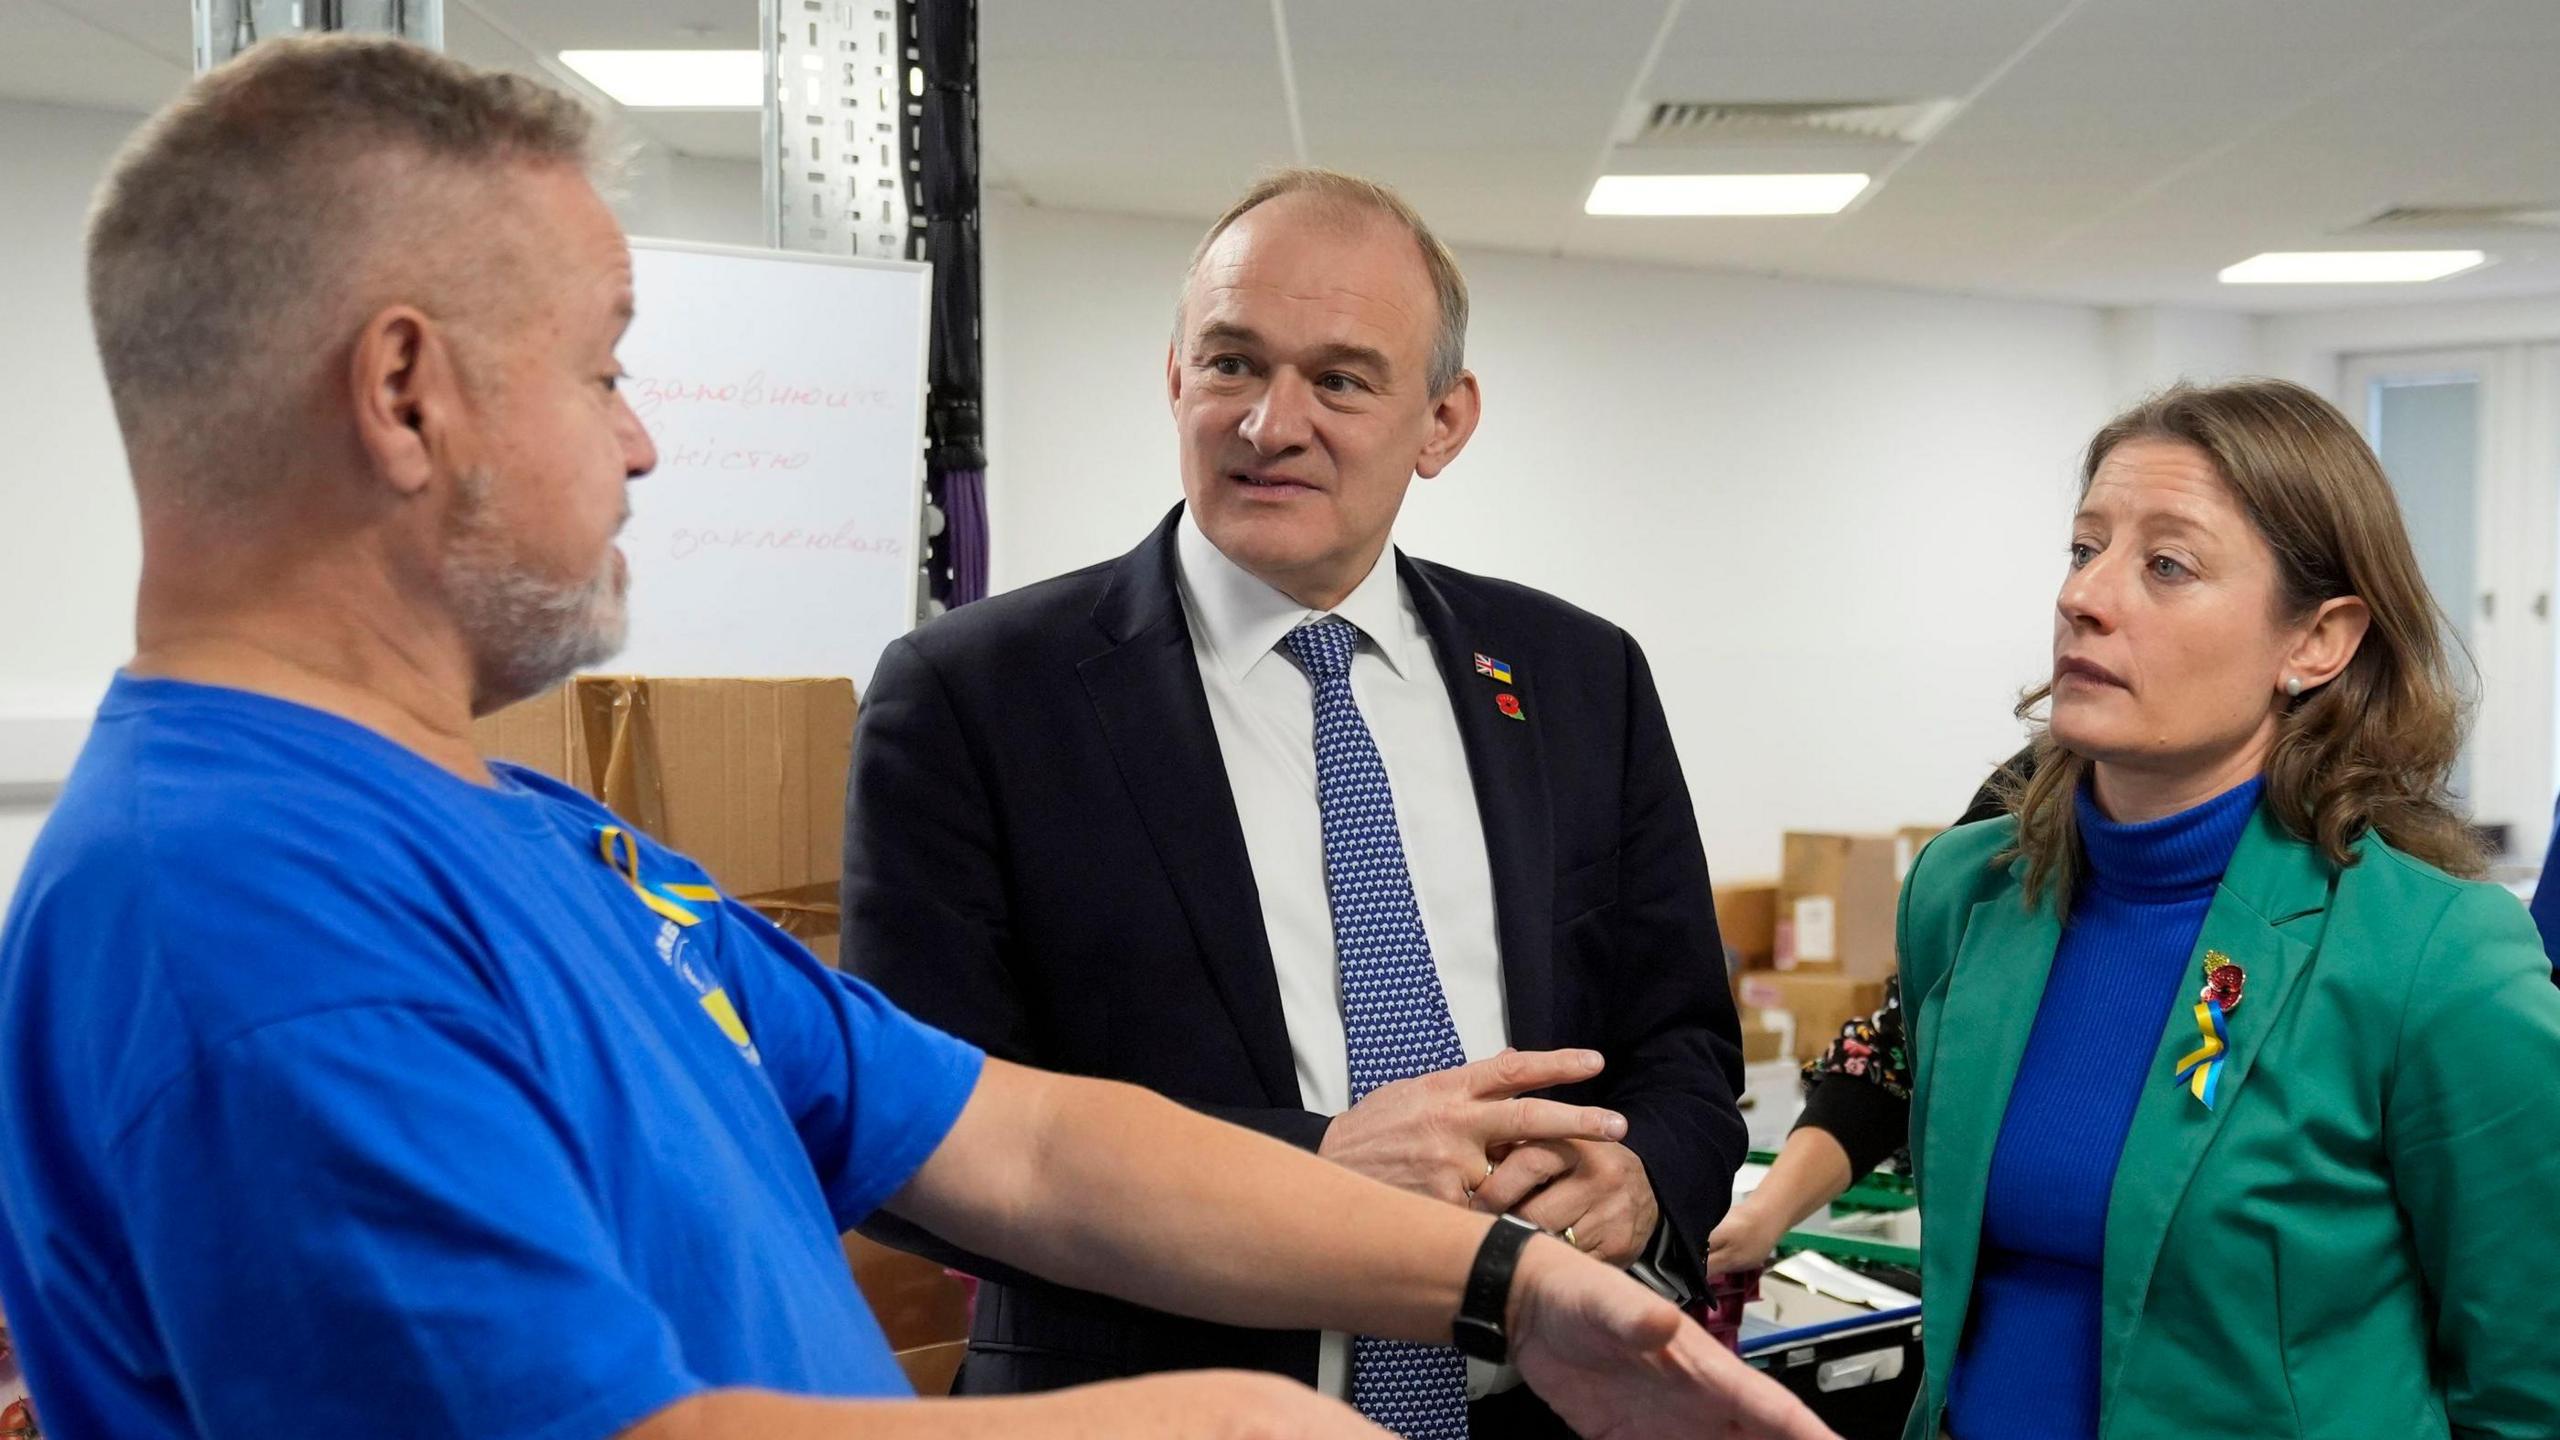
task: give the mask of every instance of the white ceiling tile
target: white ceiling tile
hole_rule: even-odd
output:
[[[2560,15],[2549,0],[2498,0],[2494,3],[2452,7],[2453,18],[2431,30],[2418,42],[2421,48],[2467,48],[2509,54],[2531,51],[2547,56],[2560,49]]]
[[[191,72],[193,61],[192,5],[164,3],[160,0],[13,0],[12,8],[48,8],[82,20],[100,32],[120,38],[145,53]]]
[[[1958,54],[1996,58],[2012,51],[2068,6],[2070,0],[1875,0],[1691,0],[1672,34],[1665,56],[1716,54]]]
[[[48,0],[14,0],[0,6],[0,97],[56,104],[138,111],[153,109],[174,95],[191,76],[192,39],[184,7],[168,7],[175,25],[147,26],[133,4],[101,6],[94,12],[73,4],[57,6]],[[174,48],[167,31],[175,30]]]
[[[552,54],[565,49],[756,48],[761,44],[756,0],[445,0],[449,38],[457,17],[482,19],[522,35]]]
[[[980,0],[979,43],[982,66],[1001,59],[1024,58],[1066,60],[1098,56],[1116,56],[1168,64],[1195,63],[1267,66],[1275,61],[1277,42],[1267,5],[1250,0],[1202,3],[1198,0]]]
[[[2244,4],[2225,0],[2104,0],[2084,6],[2050,38],[2045,48],[2058,55],[2102,53],[2127,57],[2205,52],[2274,57],[2305,50],[2369,55],[2416,37],[2479,4],[2478,0],[2248,0]]]

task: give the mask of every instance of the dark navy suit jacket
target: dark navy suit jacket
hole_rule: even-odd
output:
[[[889,646],[862,703],[849,785],[843,892],[844,962],[914,1014],[1016,1062],[1142,1084],[1191,1107],[1313,1150],[1331,1118],[1303,1109],[1255,883],[1175,580],[1176,510],[1142,545],[1120,559],[957,609]],[[1693,1288],[1705,1290],[1695,1266],[1745,1153],[1738,1033],[1693,809],[1646,660],[1624,631],[1555,597],[1397,556],[1452,693],[1489,849],[1510,1043],[1525,1050],[1588,1046],[1606,1056],[1604,1075],[1557,1097],[1623,1112]],[[1051,1285],[884,1220],[873,1233],[984,1277],[964,1388],[1018,1391],[1168,1369],[1244,1366],[1314,1379],[1315,1335],[1214,1326]],[[1509,663],[1509,688],[1474,673],[1479,651]],[[1524,719],[1496,709],[1500,688],[1516,692]]]

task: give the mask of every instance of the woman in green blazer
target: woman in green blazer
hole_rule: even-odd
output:
[[[2192,1437],[2556,1437],[2560,1420],[2560,996],[2524,908],[2506,891],[2470,880],[2480,857],[2445,793],[2461,712],[2429,599],[2382,471],[2344,416],[2298,386],[2255,381],[2167,391],[2104,428],[2090,446],[2055,625],[2055,678],[2020,707],[2049,703],[2036,768],[2007,817],[1949,831],[1923,853],[1903,890],[1899,952],[1914,1071],[1912,1152],[1924,1216],[1925,1379],[1908,1440],[2188,1440]]]

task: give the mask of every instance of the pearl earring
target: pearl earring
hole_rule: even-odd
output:
[[[2302,691],[2302,682],[2298,676],[2288,676],[2285,681],[2284,688],[2289,697],[2299,697]]]

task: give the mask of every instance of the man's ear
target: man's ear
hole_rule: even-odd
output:
[[[1481,394],[1477,377],[1470,371],[1462,371],[1457,381],[1436,401],[1432,415],[1432,431],[1416,462],[1416,474],[1425,479],[1433,478],[1455,460],[1473,434],[1481,415]]]
[[[423,492],[451,451],[470,410],[449,340],[433,320],[412,306],[391,306],[373,315],[359,332],[351,352],[347,382],[357,438],[376,476],[400,496]]]

